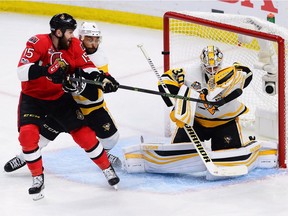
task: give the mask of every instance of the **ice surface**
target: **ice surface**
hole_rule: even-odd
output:
[[[75,216],[82,215],[122,216],[126,215],[149,216],[163,215],[168,216],[202,215],[225,216],[256,216],[287,215],[288,189],[287,185],[288,175],[286,170],[257,170],[244,177],[222,181],[208,182],[202,177],[179,174],[170,175],[156,174],[129,174],[120,169],[116,169],[121,179],[118,191],[109,186],[100,171],[86,156],[67,134],[62,134],[43,151],[43,155],[45,170],[45,198],[36,202],[28,195],[28,189],[32,182],[27,166],[16,172],[8,174],[3,171],[0,176],[0,212],[0,216],[63,215]],[[27,39],[34,34],[49,32],[49,24],[50,17],[43,17],[5,13],[0,13],[0,24],[1,28],[0,41],[1,46],[0,59],[1,70],[0,89],[1,106],[0,137],[1,141],[0,150],[0,166],[4,166],[5,162],[19,152],[17,125],[17,108],[20,85],[16,72],[16,67]],[[137,45],[144,44],[158,70],[162,72],[162,31],[98,22],[103,34],[103,45],[110,60],[110,71],[121,84],[156,90],[156,78]],[[163,133],[163,103],[160,97],[146,94],[119,89],[116,93],[106,95],[106,101],[118,125],[121,136],[119,143],[111,152],[123,159],[121,147],[140,143],[140,135],[155,137],[161,137]]]

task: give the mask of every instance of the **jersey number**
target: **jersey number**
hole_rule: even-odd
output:
[[[32,48],[26,48],[24,51],[23,56],[25,56],[27,58],[32,58],[33,56],[34,49]]]

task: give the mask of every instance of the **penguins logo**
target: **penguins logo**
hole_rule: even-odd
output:
[[[224,139],[227,144],[231,143],[232,140],[231,136],[225,136]]]
[[[77,119],[83,120],[84,118],[84,116],[80,110],[76,110]]]
[[[103,127],[105,131],[109,131],[110,129],[110,125],[111,127],[110,123],[107,123],[102,126]]]

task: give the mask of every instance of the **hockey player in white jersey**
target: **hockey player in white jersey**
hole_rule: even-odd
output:
[[[195,66],[168,70],[161,77],[164,83],[172,94],[178,94],[208,101],[217,101],[222,99],[226,99],[226,103],[221,106],[211,105],[204,103],[198,103],[177,99],[174,107],[170,114],[171,120],[177,124],[177,128],[172,136],[171,144],[153,144],[145,143],[138,145],[124,148],[125,165],[128,172],[176,173],[193,173],[207,170],[185,130],[184,129],[185,124],[192,125],[196,133],[207,149],[210,157],[217,166],[224,166],[243,165],[247,166],[249,171],[256,167],[275,167],[277,159],[277,143],[271,142],[260,142],[253,139],[244,142],[242,135],[241,127],[239,123],[239,116],[249,111],[248,108],[242,103],[237,100],[244,88],[248,86],[252,78],[252,71],[247,67],[236,62],[231,66],[221,69],[223,58],[223,54],[218,47],[212,46],[207,46],[202,51],[200,57],[201,63]],[[212,180],[218,178],[206,172],[206,178]],[[169,99],[163,97],[165,102],[169,107],[173,105]],[[164,91],[163,87],[159,81],[159,90]]]
[[[99,88],[96,90],[99,94],[95,93],[95,86],[88,86],[94,89],[90,91],[94,99],[90,100],[80,94],[81,89],[83,90],[85,86],[78,87],[67,82],[63,87],[65,91],[72,93],[74,99],[79,105],[81,110],[88,122],[90,128],[92,128],[96,133],[97,137],[107,152],[108,159],[114,167],[121,167],[121,162],[119,158],[109,153],[109,152],[116,144],[119,138],[119,132],[109,111],[104,100],[103,93],[116,92],[118,83],[108,72],[108,59],[101,46],[99,46],[102,39],[102,35],[96,23],[90,22],[83,22],[79,29],[79,39],[81,40],[86,52],[91,60],[97,67],[100,70],[104,73],[108,74],[106,81],[103,86],[103,89]],[[54,120],[48,116],[45,121],[41,129],[41,132],[39,144],[40,148],[45,147],[49,142],[54,140],[61,132],[64,132],[61,126]],[[7,172],[12,172],[26,165],[26,163],[23,157],[22,152],[5,164],[4,169]]]
[[[171,93],[177,94],[182,87],[190,87],[190,90],[194,92],[194,95],[198,95],[201,100],[215,101],[222,99],[231,94],[234,90],[243,92],[241,91],[247,87],[252,79],[252,71],[247,67],[235,62],[232,66],[221,69],[223,55],[219,48],[214,46],[206,46],[203,50],[200,56],[201,62],[201,69],[193,68],[188,68],[172,69],[166,72],[162,76],[163,80],[166,84]],[[227,102],[222,106],[211,105],[203,103],[197,103],[195,113],[195,115],[193,127],[200,139],[202,141],[211,139],[211,150],[216,150],[234,148],[239,148],[243,146],[243,142],[240,125],[238,121],[239,116],[248,112],[248,108],[242,103],[235,98],[234,100]],[[172,120],[179,126],[173,138],[172,143],[190,142],[183,128],[183,123],[179,120],[175,118],[175,110],[173,110],[170,115]]]

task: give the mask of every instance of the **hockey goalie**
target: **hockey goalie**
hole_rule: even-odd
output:
[[[193,173],[204,172],[207,180],[213,180],[244,175],[256,168],[272,168],[277,166],[277,147],[278,143],[273,141],[256,140],[256,137],[250,137],[246,142],[243,138],[241,127],[239,121],[239,116],[250,111],[244,104],[237,100],[245,89],[251,82],[253,74],[249,67],[236,62],[232,65],[222,68],[223,54],[217,46],[207,46],[202,51],[200,55],[200,64],[192,66],[168,70],[161,76],[162,82],[168,88],[170,93],[199,99],[203,102],[196,102],[179,99],[173,101],[168,98],[163,97],[167,106],[173,107],[170,114],[171,120],[176,124],[176,128],[169,144],[156,144],[142,143],[138,145],[127,147],[123,149],[124,153],[125,167],[128,173],[139,172],[164,173]],[[216,102],[224,99],[225,104],[213,105],[208,103],[212,101]],[[160,81],[158,85],[160,91],[166,91]],[[192,136],[187,129],[193,130]],[[225,170],[226,168],[229,172],[219,172]],[[199,152],[199,144],[201,148]]]

